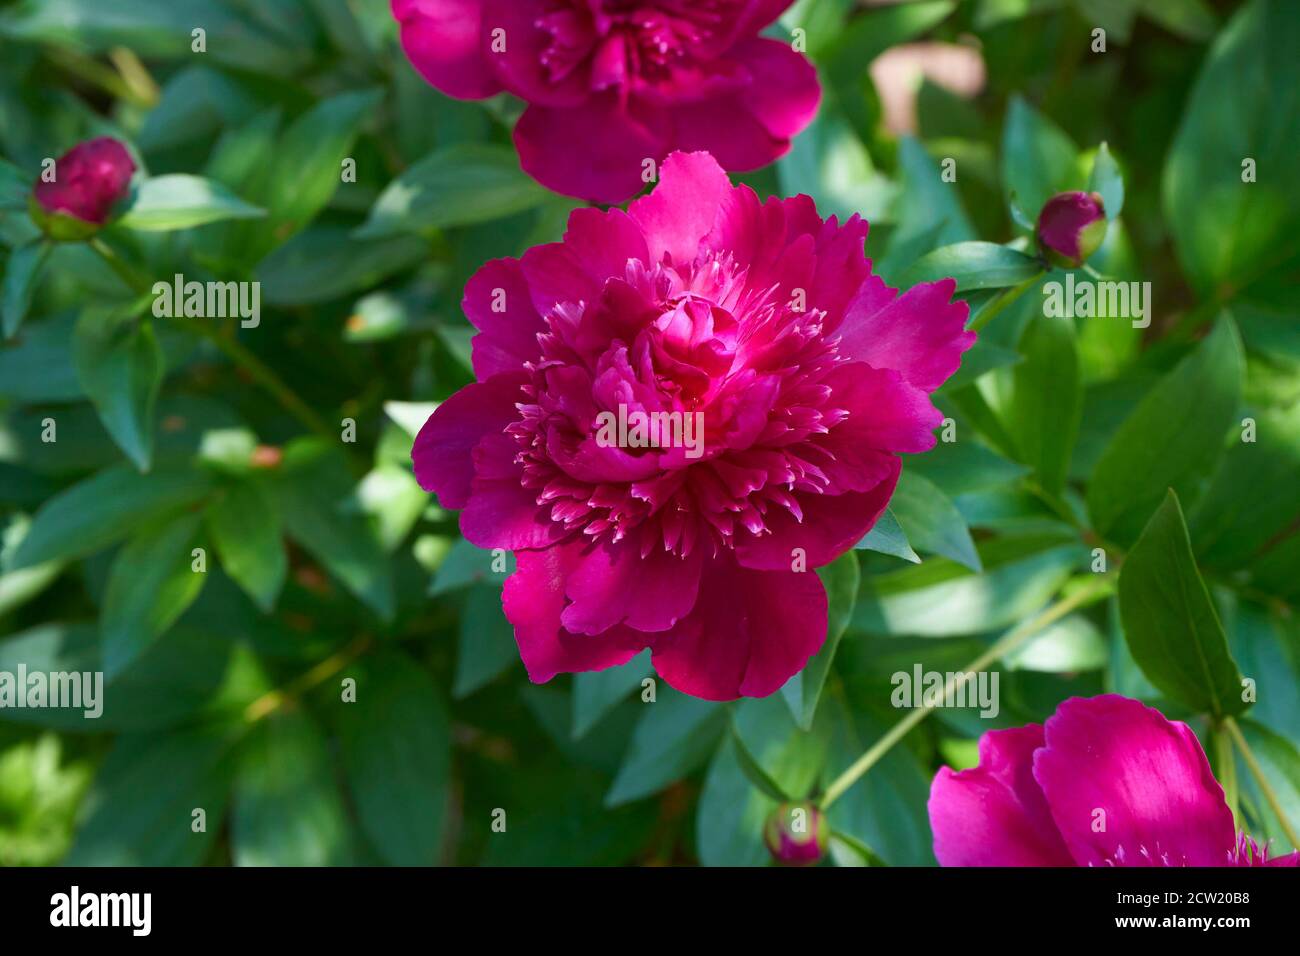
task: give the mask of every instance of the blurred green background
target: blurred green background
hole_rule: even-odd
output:
[[[54,248],[18,331],[0,346],[0,669],[108,670],[105,713],[0,709],[0,864],[765,864],[759,831],[777,796],[817,793],[902,715],[888,703],[894,671],[960,669],[1007,629],[1090,579],[1098,546],[1115,570],[1172,484],[1237,667],[1259,685],[1243,725],[1287,815],[1300,826],[1300,534],[1300,329],[1297,308],[1300,5],[1288,0],[930,0],[901,4],[800,0],[772,32],[802,30],[826,92],[819,117],[778,164],[737,177],[763,194],[812,194],[822,215],[861,213],[872,222],[867,252],[892,286],[915,280],[931,250],[975,239],[1033,251],[1009,199],[1030,219],[1053,192],[1087,188],[1103,140],[1124,182],[1123,208],[1091,266],[1106,276],[1152,282],[1155,312],[1147,330],[1112,316],[1070,322],[1065,337],[1045,331],[1036,287],[1010,302],[984,266],[959,279],[985,329],[959,374],[935,396],[959,438],[909,462],[892,511],[921,564],[867,546],[826,569],[834,617],[825,684],[726,706],[687,698],[658,683],[652,705],[643,700],[648,661],[534,687],[527,680],[499,605],[503,574],[416,485],[408,464],[412,437],[435,403],[469,381],[469,328],[458,306],[465,280],[486,260],[559,238],[572,203],[522,175],[508,133],[522,106],[507,96],[461,104],[427,87],[402,57],[386,0],[0,0],[0,260],[12,285],[17,252],[34,239],[23,197],[45,160],[96,134],[129,142],[150,175],[200,174],[268,214],[152,233],[112,228],[104,242],[142,276],[261,281],[260,327],[149,322],[98,367],[87,328],[131,305],[135,293],[85,244]],[[924,802],[936,767],[970,765],[983,730],[1045,719],[1065,696],[1114,690],[1150,701],[1213,739],[1217,716],[1161,664],[1195,649],[1124,632],[1117,598],[1110,595],[1067,616],[1002,666],[1002,712],[991,722],[968,710],[939,710],[835,803],[836,863],[934,864]],[[1210,747],[1244,822],[1257,837],[1285,838],[1285,828],[1231,752]],[[286,412],[254,369],[267,367],[310,411]],[[206,29],[207,52],[190,52],[193,27]],[[1241,182],[1243,159],[1256,160],[1257,181]],[[1240,440],[1245,417],[1258,423],[1257,441]],[[350,157],[357,181],[339,182]]]

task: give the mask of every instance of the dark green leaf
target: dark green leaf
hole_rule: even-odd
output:
[[[402,653],[389,652],[367,658],[348,672],[357,671],[356,702],[340,704],[339,719],[344,767],[363,831],[386,862],[399,866],[431,865],[438,862],[447,808],[451,757],[450,724],[440,697],[428,674]]]
[[[88,309],[82,314],[74,330],[73,351],[78,377],[85,392],[94,405],[105,428],[116,443],[141,471],[150,470],[153,453],[155,407],[165,372],[165,358],[151,324],[119,311]]]
[[[606,806],[611,808],[655,793],[699,766],[713,750],[726,723],[727,710],[719,704],[677,693],[661,685],[655,702],[643,703],[644,712],[638,723],[624,761],[605,799]]]
[[[3,314],[2,330],[4,338],[8,339],[16,334],[30,308],[33,296],[53,247],[46,241],[37,241],[19,247],[11,253],[3,269],[3,283],[0,287],[0,310]]]
[[[1194,710],[1218,717],[1237,714],[1245,709],[1240,672],[1229,651],[1226,636],[1196,564],[1177,495],[1170,490],[1123,563],[1119,583],[1119,602],[1126,638],[1136,663],[1160,690]]]
[[[122,227],[142,231],[175,231],[224,220],[261,218],[266,212],[241,200],[217,182],[186,174],[173,174],[149,179],[142,182],[119,222]]]
[[[1059,495],[1063,489],[1082,411],[1082,389],[1073,320],[1039,315],[1031,320],[1021,338],[1019,349],[1026,359],[1013,369],[1013,395],[1007,415],[1009,431],[1019,447],[1024,461],[1032,467],[1042,488],[1051,495]]]
[[[1014,286],[1032,278],[1043,270],[1037,259],[1005,246],[983,241],[967,241],[939,248],[920,259],[905,272],[900,281],[903,287],[950,278],[955,279],[957,292]]]
[[[891,511],[887,507],[871,530],[855,547],[895,556],[916,564],[921,563],[921,559],[912,548],[905,533]]]
[[[123,671],[172,624],[197,597],[206,579],[206,572],[194,571],[192,553],[201,519],[198,514],[189,513],[146,528],[130,540],[114,559],[108,582],[102,617],[104,674],[110,679]]]
[[[840,641],[851,619],[860,583],[860,571],[856,554],[850,551],[817,571],[827,592],[828,602],[828,627],[826,639],[821,648],[781,689],[799,728],[806,731],[812,728],[817,708]]]
[[[908,470],[904,470],[891,501],[890,507],[911,544],[923,551],[944,556],[959,562],[977,572],[981,570],[981,563],[965,520],[952,501],[929,480]]]
[[[207,524],[223,569],[266,614],[273,609],[287,576],[288,561],[283,542],[280,517],[269,494],[261,484],[252,480],[233,483],[219,492],[207,510]]]
[[[1088,490],[1088,505],[1097,531],[1123,545],[1133,541],[1146,518],[1172,487],[1183,497],[1191,497],[1220,456],[1226,432],[1234,420],[1240,399],[1242,370],[1241,344],[1232,320],[1225,316],[1202,343],[1149,391],[1111,439],[1096,466]]]

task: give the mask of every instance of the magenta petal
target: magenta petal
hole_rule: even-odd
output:
[[[661,164],[659,184],[652,193],[635,201],[629,206],[628,215],[641,226],[650,250],[651,261],[657,263],[667,254],[675,262],[690,263],[698,253],[701,242],[715,226],[720,212],[733,195],[733,188],[724,170],[713,157],[705,153],[688,153],[674,152]]]
[[[548,681],[558,673],[599,670],[624,664],[647,646],[645,636],[621,626],[599,635],[574,635],[561,627],[560,618],[565,605],[564,589],[567,576],[576,566],[582,542],[558,545],[542,551],[522,551],[517,556],[517,571],[506,580],[503,591],[503,607],[506,616],[513,626],[521,657],[531,680],[538,683]]]
[[[845,354],[878,368],[894,368],[915,386],[933,392],[960,367],[961,355],[975,343],[976,332],[964,330],[969,310],[965,301],[949,302],[956,286],[951,278],[936,282],[917,285],[882,308],[874,308],[880,301],[875,295],[854,308],[838,331],[842,337],[841,349]]]
[[[723,556],[706,565],[694,610],[671,631],[654,637],[652,664],[661,677],[676,690],[709,700],[730,700],[742,696],[765,697],[776,691],[820,649],[827,631],[827,596],[816,572],[770,572],[745,569]]]
[[[392,0],[392,13],[401,25],[401,43],[410,62],[428,82],[447,95],[461,99],[480,99],[499,93],[501,88],[484,47],[481,22],[482,0]]]
[[[873,368],[863,363],[849,363],[836,368],[824,380],[832,389],[831,404],[847,411],[848,417],[829,431],[826,442],[837,450],[841,444],[900,453],[920,453],[930,450],[936,444],[933,432],[943,421],[943,415],[933,404],[928,393],[904,380],[898,372]],[[852,452],[852,447],[845,447],[845,453]]]
[[[979,739],[979,766],[958,772],[942,767],[933,781],[928,806],[936,857],[942,866],[1070,866],[1075,865],[1053,821],[1046,800],[1032,775],[1034,751],[1043,745],[1043,726],[1033,724],[1009,730],[989,731]]]
[[[440,404],[421,429],[412,448],[412,458],[416,477],[422,487],[437,494],[442,507],[452,510],[463,509],[469,499],[474,475],[473,450],[486,435],[500,435],[508,425],[520,416],[515,404],[523,400],[522,387],[529,376],[520,371],[497,375],[483,382],[470,384]]]
[[[598,634],[621,623],[641,632],[667,631],[689,612],[696,601],[702,566],[702,551],[698,547],[685,557],[666,551],[655,535],[635,534],[616,543],[607,543],[585,550],[581,560],[568,577],[565,591],[571,602],[560,618],[565,628],[576,633]],[[649,546],[648,553],[642,555],[642,540]]]
[[[1199,741],[1187,724],[1172,721],[1138,701],[1114,694],[1089,698],[1071,698],[1063,703],[1045,725],[1046,746],[1034,756],[1034,776],[1046,795],[1054,819],[1074,859],[1081,865],[1111,864],[1220,866],[1228,864],[1236,845],[1233,818]]]
[[[547,547],[567,534],[563,525],[551,519],[551,504],[538,504],[538,491],[524,485],[522,466],[514,459],[520,449],[518,443],[509,435],[494,434],[485,436],[473,450],[474,475],[469,499],[460,516],[460,527],[465,538],[480,548],[515,550]]]
[[[874,466],[879,469],[880,479],[869,491],[830,495],[805,494],[796,496],[802,509],[802,521],[783,509],[770,509],[764,520],[770,532],[759,536],[739,535],[735,547],[736,559],[747,568],[774,570],[790,569],[796,558],[795,549],[801,549],[808,567],[813,568],[829,563],[854,546],[870,529],[888,504],[901,471],[901,461],[895,456],[880,455]]]
[[[806,57],[794,51],[790,44],[767,38],[754,38],[739,44],[727,55],[738,60],[754,79],[746,88],[743,97],[744,104],[772,136],[786,142],[803,130],[815,116],[821,96],[821,91],[815,68]]]
[[[672,112],[675,133],[674,144],[684,150],[709,152],[725,169],[752,170],[770,164],[789,150],[790,140],[773,134],[758,115],[750,109],[743,92],[734,92],[710,99],[676,105]]]
[[[523,169],[543,185],[562,194],[600,203],[618,203],[640,192],[646,184],[642,177],[646,160],[659,160],[667,149],[669,129],[663,116],[650,107],[638,107],[635,113],[619,103],[615,93],[593,97],[579,107],[557,108],[532,104],[524,111],[513,133]]]
[[[535,308],[519,261],[512,259],[490,260],[472,276],[466,287],[461,309],[480,333],[472,339],[472,363],[476,377],[484,380],[497,373],[517,370],[541,357],[537,336],[545,330],[545,324]]]

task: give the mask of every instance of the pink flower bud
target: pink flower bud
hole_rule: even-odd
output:
[[[1073,268],[1087,260],[1101,244],[1105,236],[1107,224],[1102,199],[1098,193],[1066,192],[1052,197],[1044,206],[1039,215],[1036,231],[1039,246],[1050,261],[1062,267]]]
[[[810,803],[783,803],[776,808],[764,826],[764,841],[775,861],[784,866],[807,866],[817,864],[825,854],[829,838],[829,827],[822,812]]]
[[[51,182],[42,177],[35,186],[31,205],[34,218],[46,233],[57,239],[82,239],[107,223],[116,204],[126,197],[136,166],[125,146],[113,138],[101,137],[78,145],[56,161]]]

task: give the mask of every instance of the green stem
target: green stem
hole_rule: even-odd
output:
[[[271,393],[284,409],[315,433],[332,440],[337,438],[315,411],[254,353],[234,338],[222,335],[215,326],[175,315],[171,321],[179,327],[212,343],[254,381]],[[150,295],[150,282],[97,236],[89,240],[88,244],[130,288],[142,296]]]
[[[988,325],[991,320],[1016,301],[1042,278],[1045,272],[1040,271],[1016,286],[1004,291],[1000,297],[994,301],[978,314],[968,327],[971,331],[979,331]]]
[[[1239,820],[1239,793],[1235,762],[1232,747],[1232,740],[1221,723],[1212,727],[1212,739],[1219,780],[1224,789],[1226,801],[1235,821]]]
[[[1282,831],[1291,844],[1293,849],[1300,849],[1300,839],[1291,825],[1282,807],[1280,800],[1264,773],[1262,768],[1233,717],[1224,717],[1221,725],[1227,730],[1256,781],[1266,801],[1277,818]]]
[[[945,685],[940,699],[948,699],[957,688],[993,663],[1009,654],[1041,633],[1043,629],[1066,615],[1100,597],[1111,588],[1112,578],[1103,575],[1011,630],[965,668],[951,676]],[[930,704],[912,710],[827,787],[820,805],[824,811],[851,787],[897,743],[926,718],[937,706]]]
[[[252,701],[243,712],[247,723],[254,723],[298,700],[308,691],[340,672],[369,649],[372,643],[371,636],[363,635],[344,648],[319,663],[283,687],[269,692]]]

